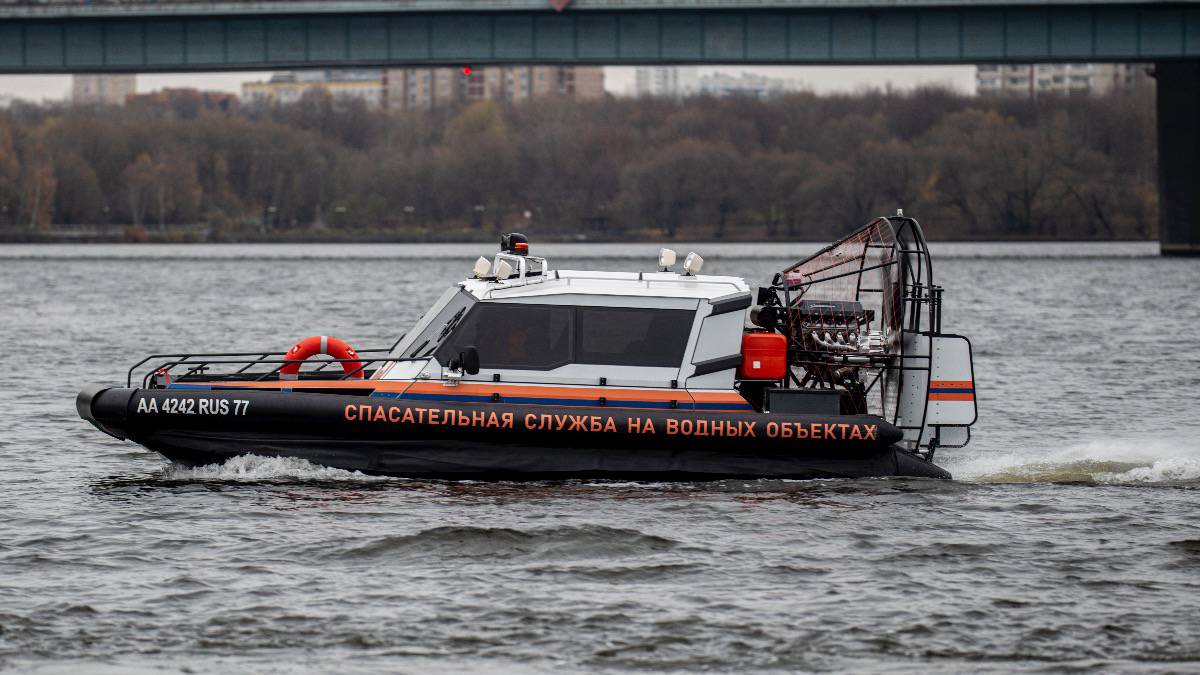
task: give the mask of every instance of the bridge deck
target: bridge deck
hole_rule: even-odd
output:
[[[0,72],[14,73],[231,70],[294,67],[445,63],[742,63],[787,64],[954,63],[1056,61],[1143,61],[1200,57],[1200,3],[1113,5],[1103,2],[995,6],[915,0],[854,0],[854,4],[812,0],[788,3],[789,9],[770,9],[782,2],[717,0],[653,3],[642,0],[578,0],[561,13],[518,9],[541,4],[532,0],[479,0],[470,11],[429,11],[469,5],[447,0],[280,2],[226,3],[169,2],[13,3],[0,4]],[[655,5],[658,9],[611,9]],[[390,12],[372,11],[386,4]]]
[[[249,2],[217,0],[0,0],[0,18],[40,18],[140,16],[303,14],[423,12],[466,12],[547,11],[551,5],[550,0],[256,0]],[[941,7],[952,8],[995,7],[999,3],[974,0],[568,0],[567,7],[572,11],[724,11],[877,8],[920,8]],[[1160,0],[1007,0],[1002,6],[1034,6],[1046,8],[1088,5],[1142,5],[1161,4]],[[1183,0],[1180,4],[1187,4],[1193,0]]]

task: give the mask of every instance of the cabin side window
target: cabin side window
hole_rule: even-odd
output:
[[[572,363],[579,364],[676,368],[681,364],[692,326],[694,310],[616,307],[580,307],[515,303],[480,303],[473,308],[435,354],[438,362],[447,366],[467,345],[474,345],[478,351],[482,369],[550,370]]]
[[[445,366],[466,346],[473,345],[478,349],[481,367],[487,369],[506,369],[549,370],[569,363],[571,308],[563,306],[481,303],[472,310],[450,339],[437,351],[436,359]]]
[[[694,311],[646,308],[592,307],[577,307],[576,312],[576,341],[573,361],[577,363],[650,367],[676,367],[680,365],[692,326]]]

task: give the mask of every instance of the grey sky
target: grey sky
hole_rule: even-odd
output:
[[[716,68],[701,68],[701,73],[716,71],[735,73],[746,71],[794,79],[806,87],[820,93],[849,92],[865,87],[892,87],[904,89],[923,84],[944,84],[968,93],[974,90],[973,66],[792,66],[758,67],[729,66]],[[242,82],[264,79],[270,75],[266,72],[242,72],[236,73],[161,74],[138,76],[138,90],[144,92],[170,87],[190,87],[238,92]],[[63,99],[69,94],[70,76],[22,75],[18,76],[0,76],[0,94],[37,101],[44,99]],[[634,68],[630,67],[609,67],[606,71],[606,88],[617,95],[627,93],[632,89]]]

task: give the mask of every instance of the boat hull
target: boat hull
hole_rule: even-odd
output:
[[[609,478],[641,480],[710,480],[724,478],[816,478],[902,476],[950,478],[946,471],[895,446],[902,432],[876,416],[824,416],[646,410],[600,407],[517,406],[499,403],[457,404],[341,394],[237,389],[137,389],[94,386],[84,389],[76,399],[79,414],[105,433],[140,444],[176,462],[191,465],[218,463],[242,454],[300,458],[326,466],[375,474],[429,478],[510,480]]]

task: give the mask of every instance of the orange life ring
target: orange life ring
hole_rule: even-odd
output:
[[[316,354],[325,354],[337,359],[357,359],[359,354],[346,342],[338,338],[327,336],[311,336],[301,340],[290,349],[285,356],[286,363],[280,370],[280,379],[298,379],[301,363]],[[340,362],[344,372],[351,375],[352,379],[363,379],[363,364],[358,361],[347,361]]]

